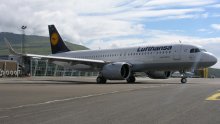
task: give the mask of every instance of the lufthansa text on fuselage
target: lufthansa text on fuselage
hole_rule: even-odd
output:
[[[141,52],[150,51],[154,51],[167,50],[171,50],[172,48],[172,46],[159,46],[157,47],[139,47],[137,50],[137,52]]]

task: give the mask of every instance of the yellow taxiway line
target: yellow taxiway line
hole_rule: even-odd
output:
[[[208,100],[215,101],[216,100],[220,100],[220,92],[216,93],[212,95],[205,99]]]

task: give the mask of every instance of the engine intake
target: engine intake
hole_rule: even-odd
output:
[[[130,68],[130,64],[122,62],[117,62],[115,63],[111,63],[104,66],[101,72],[103,77],[107,78],[105,79],[114,80],[120,80],[127,79],[130,75],[131,70]]]

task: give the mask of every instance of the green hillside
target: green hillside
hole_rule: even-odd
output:
[[[46,55],[51,54],[51,49],[49,41],[49,37],[40,36],[32,35],[25,35],[25,49],[26,53],[39,54],[41,54]],[[1,32],[0,35],[0,55],[8,55],[9,53],[7,48],[3,40],[5,36],[10,42],[12,46],[16,51],[21,52],[21,48],[22,34],[17,34],[5,32]],[[80,45],[74,44],[67,42],[66,41],[66,45],[72,50],[84,50],[89,48]]]

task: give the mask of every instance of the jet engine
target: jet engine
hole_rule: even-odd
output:
[[[156,79],[168,79],[170,77],[171,73],[170,71],[150,71],[145,73],[147,74],[149,78]]]
[[[120,80],[127,79],[130,75],[131,70],[130,66],[131,68],[130,64],[122,62],[118,62],[114,63],[111,63],[104,66],[101,72],[103,77],[107,78],[105,79],[114,80]]]

